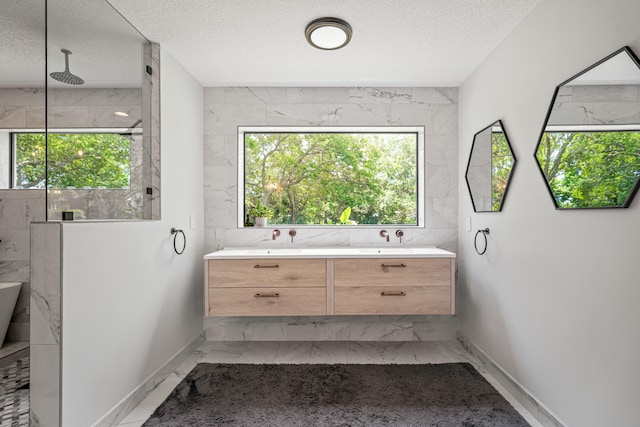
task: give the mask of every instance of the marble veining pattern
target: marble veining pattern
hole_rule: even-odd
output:
[[[183,378],[188,374],[190,370],[184,371],[186,366],[195,366],[195,361],[203,358],[205,354],[200,348],[204,341],[204,336],[201,335],[188,345],[176,356],[155,372],[142,384],[120,402],[91,427],[109,427],[116,424],[130,413],[154,390],[159,387],[166,381],[171,382],[171,377],[177,375]]]
[[[43,190],[17,190],[0,190],[0,281],[17,281],[22,283],[21,289],[7,334],[7,341],[28,341],[30,336],[29,332],[31,287],[30,282],[30,225],[32,221],[45,221],[45,195]]]
[[[273,243],[268,231],[237,229],[237,126],[292,125],[336,125],[365,126],[416,125],[425,127],[426,200],[431,203],[427,208],[431,215],[424,229],[405,230],[405,245],[425,244],[438,246],[455,252],[457,248],[457,225],[450,220],[457,215],[457,206],[450,201],[457,197],[457,88],[382,88],[370,87],[336,88],[301,87],[277,88],[245,87],[221,88],[205,88],[204,101],[204,129],[205,141],[203,150],[205,170],[204,184],[205,202],[205,251],[210,252],[225,246],[288,246],[291,242],[284,238]],[[378,234],[370,230],[356,229],[333,231],[303,228],[299,230],[293,245],[333,246],[337,245],[380,244]],[[433,232],[434,229],[447,230],[449,233]]]
[[[143,158],[144,162],[136,162],[132,157],[132,176],[140,175],[140,179],[132,178],[131,190],[137,193],[132,197],[129,191],[113,191],[105,196],[97,197],[91,192],[79,192],[71,191],[60,193],[52,199],[55,206],[50,206],[51,218],[59,219],[60,210],[80,209],[79,217],[94,219],[132,219],[158,219],[160,206],[159,106],[147,100],[142,100],[142,90],[138,88],[121,88],[99,89],[94,88],[52,89],[47,92],[47,108],[45,108],[45,89],[28,88],[24,89],[0,89],[0,128],[42,130],[46,125],[50,128],[60,127],[65,128],[129,128],[140,118],[144,119],[144,127],[151,130],[152,135],[144,141],[145,146]],[[152,94],[159,103],[159,73],[155,72],[145,84],[149,84]],[[155,70],[159,70],[159,46],[153,43],[149,50]],[[114,111],[128,112],[131,116],[126,118],[113,115]],[[153,195],[142,194],[142,188],[150,187],[154,189]],[[136,207],[143,204],[143,213],[133,208],[130,213],[128,207]],[[21,219],[20,215],[7,215],[1,217]],[[132,153],[136,146],[136,141],[132,141]],[[4,225],[0,217],[0,228]],[[144,202],[135,200],[144,198]]]
[[[210,317],[206,319],[206,337],[208,341],[418,341],[451,340],[456,338],[458,321],[457,316],[327,316],[325,317],[271,317],[267,318],[253,317],[224,317],[220,318]]]
[[[40,222],[31,224],[31,256],[32,262],[31,293],[30,346],[31,370],[30,425],[39,426],[56,427],[60,425],[61,353],[61,292],[62,286],[60,248],[61,230],[62,224],[53,222],[45,223]]]
[[[339,87],[298,87],[276,88],[248,87],[204,88],[204,199],[205,253],[228,246],[288,247],[401,245],[396,237],[386,244],[375,229],[328,229],[296,227],[297,234],[293,243],[287,237],[288,227],[281,227],[283,236],[273,242],[270,229],[238,228],[238,133],[238,126],[290,125],[381,126],[400,125],[425,126],[425,228],[405,228],[402,244],[408,246],[436,246],[457,252],[457,210],[458,148],[457,131],[458,121],[457,88]],[[285,319],[255,320],[219,319],[207,321],[207,340],[400,340],[429,339],[433,336],[455,338],[455,321],[444,327],[415,326],[420,323],[427,324],[433,320],[413,320],[402,326],[386,317],[375,316],[366,320],[340,320],[335,317],[328,317],[302,324]]]
[[[577,86],[564,86],[559,89],[552,113],[549,119],[549,125],[586,124],[637,124],[640,120],[640,91],[637,85],[598,85]]]
[[[173,373],[157,386],[154,391],[119,423],[117,427],[138,427],[142,425],[184,377],[199,363],[243,363],[260,364],[264,363],[285,364],[333,363],[366,364],[392,364],[396,363],[409,364],[444,363],[466,362],[471,363],[514,407],[533,427],[541,427],[540,423],[503,387],[489,373],[481,362],[468,352],[456,341],[430,342],[353,342],[349,341],[323,342],[294,341],[284,342],[215,342],[207,341]]]

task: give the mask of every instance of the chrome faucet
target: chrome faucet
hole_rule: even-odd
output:
[[[295,229],[290,229],[288,233],[291,238],[291,242],[293,243],[294,237],[295,237],[297,233]]]
[[[386,242],[389,242],[389,233],[385,230],[381,230],[379,234],[380,234],[381,237],[386,238]]]
[[[272,240],[276,240],[277,237],[280,236],[281,233],[279,229],[274,229],[272,233]]]
[[[399,238],[400,242],[401,243],[402,243],[402,239],[404,235],[404,232],[402,230],[398,229],[395,234]]]

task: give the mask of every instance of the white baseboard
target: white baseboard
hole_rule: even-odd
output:
[[[467,338],[462,332],[458,331],[457,336],[458,340],[466,350],[478,359],[489,373],[494,378],[519,402],[523,405],[528,412],[539,421],[542,426],[547,427],[565,427],[565,425],[550,411],[500,366],[495,362],[483,351]]]
[[[179,351],[167,362],[148,377],[137,387],[103,416],[101,419],[94,423],[92,427],[107,427],[116,425],[122,420],[150,394],[156,387],[182,364],[205,340],[205,335],[203,331],[192,341]]]

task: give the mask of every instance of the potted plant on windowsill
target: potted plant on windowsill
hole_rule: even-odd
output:
[[[250,216],[254,216],[254,223],[256,227],[265,227],[267,224],[268,218],[271,218],[273,215],[273,211],[268,207],[263,205],[259,201],[255,206],[251,207],[248,212]]]

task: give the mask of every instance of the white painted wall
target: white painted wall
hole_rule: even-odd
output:
[[[202,296],[204,243],[202,142],[203,138],[203,88],[167,51],[161,50],[161,124],[162,220],[153,222],[65,223],[63,229],[62,410],[64,427],[86,427],[96,422],[156,370],[162,366],[203,331],[203,300]],[[182,257],[174,254],[170,227],[184,228],[188,244]],[[189,229],[189,214],[196,214],[196,229]]]
[[[629,209],[607,210],[556,211],[532,156],[555,86],[626,44],[640,55],[640,3],[636,0],[584,0],[578,3],[571,0],[542,0],[534,10],[463,84],[460,91],[460,147],[459,170],[464,171],[474,133],[498,119],[502,119],[519,162],[502,213],[475,214],[463,179],[459,179],[459,240],[460,290],[459,309],[462,333],[485,352],[568,426],[585,427],[615,426],[628,427],[640,425],[640,363],[640,263],[637,255],[640,238],[640,197],[636,198]],[[486,256],[478,256],[472,247],[475,230],[490,226],[489,245]],[[466,217],[473,218],[472,232],[463,231]]]

